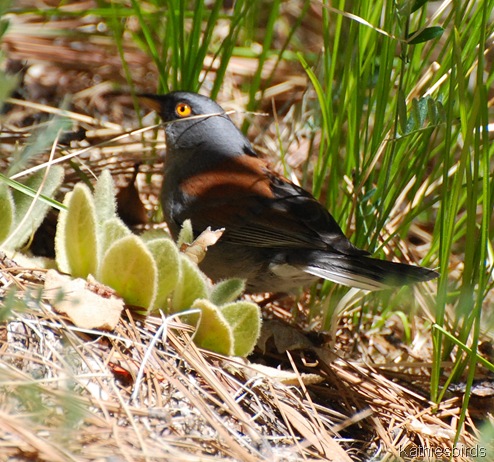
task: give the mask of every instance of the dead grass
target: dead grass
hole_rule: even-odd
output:
[[[371,455],[381,454],[380,460],[396,460],[402,451],[414,447],[451,449],[461,402],[460,396],[447,399],[437,410],[425,397],[426,376],[412,387],[407,385],[406,374],[399,379],[386,377],[387,371],[361,362],[345,360],[325,346],[308,345],[282,355],[268,342],[264,352],[259,351],[249,363],[199,350],[190,340],[190,330],[176,319],[136,318],[128,312],[114,332],[84,332],[65,322],[35,291],[37,285],[25,279],[42,278],[42,273],[16,267],[12,261],[2,258],[3,295],[17,285],[17,306],[3,325],[1,348],[0,401],[1,405],[0,436],[2,454],[17,460],[82,461],[114,457],[118,460],[240,460],[245,461],[276,460],[368,460]],[[289,382],[278,377],[275,370],[257,369],[258,361],[295,371]],[[476,424],[470,419],[461,442],[467,449],[476,446]],[[306,373],[321,377],[320,383],[305,386],[304,379]],[[423,370],[423,364],[406,364],[407,370]],[[267,328],[275,333],[276,327],[267,322]],[[457,462],[470,459],[458,456]],[[398,362],[395,369],[404,371]]]

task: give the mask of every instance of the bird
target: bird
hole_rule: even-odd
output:
[[[162,95],[142,93],[138,96],[142,105],[157,112],[163,121],[166,145],[161,196],[161,203],[165,220],[173,237],[177,237],[184,222],[190,219],[195,238],[207,229],[224,229],[223,234],[215,245],[208,248],[200,268],[213,282],[235,277],[246,280],[246,293],[292,293],[321,279],[369,291],[389,288],[431,280],[438,276],[437,272],[423,267],[373,258],[368,252],[353,245],[328,210],[307,191],[271,169],[267,162],[258,156],[252,145],[220,105],[206,96],[186,91],[173,91]]]

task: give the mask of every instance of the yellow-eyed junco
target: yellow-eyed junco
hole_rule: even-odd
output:
[[[158,112],[165,124],[167,150],[164,163],[164,178],[161,200],[165,218],[172,234],[176,237],[184,220],[190,219],[196,237],[209,226],[213,229],[225,228],[225,232],[217,243],[209,248],[200,268],[214,281],[235,276],[246,279],[248,292],[288,292],[322,278],[349,286],[372,290],[430,280],[438,276],[436,272],[425,268],[371,258],[368,252],[357,248],[347,239],[333,217],[311,194],[270,169],[257,155],[250,143],[216,102],[199,94],[178,91],[163,95],[140,94],[140,101]]]

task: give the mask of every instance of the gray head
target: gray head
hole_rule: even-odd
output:
[[[252,147],[249,142],[234,124],[221,106],[209,98],[199,94],[188,92],[177,91],[162,95],[141,95],[140,100],[157,111],[165,124],[165,129],[167,145],[167,153],[191,151],[226,156],[233,156],[247,153],[253,155]]]

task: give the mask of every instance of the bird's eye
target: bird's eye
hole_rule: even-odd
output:
[[[175,108],[175,111],[178,117],[183,118],[188,117],[193,112],[189,104],[181,102],[183,103],[178,103]]]

